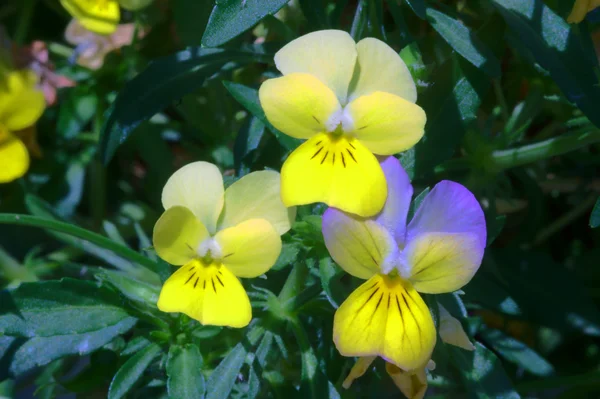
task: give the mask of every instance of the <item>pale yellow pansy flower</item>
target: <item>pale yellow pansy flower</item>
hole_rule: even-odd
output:
[[[281,251],[281,235],[288,231],[295,217],[295,208],[286,208],[280,200],[280,174],[274,171],[262,171],[250,173],[234,183],[225,190],[221,173],[215,165],[205,162],[196,162],[187,165],[177,171],[169,178],[162,192],[162,203],[165,211],[156,223],[153,233],[153,242],[156,252],[163,260],[180,267],[163,285],[157,305],[160,310],[166,312],[182,312],[205,325],[244,327],[250,322],[252,315],[250,301],[238,277],[250,278],[262,275],[274,265]]]
[[[116,29],[120,19],[120,13],[119,2],[116,0],[59,0],[64,8],[87,29],[96,33],[106,35],[113,33]]]
[[[590,12],[599,6],[600,6],[600,0],[576,0],[571,12],[567,19],[567,23],[578,23],[582,22],[585,18],[586,14]]]
[[[362,216],[371,216],[381,211],[387,196],[386,180],[375,155],[389,155],[404,151],[415,145],[423,137],[426,114],[415,102],[417,97],[415,84],[405,64],[396,52],[382,41],[367,37],[356,44],[347,32],[336,30],[324,30],[305,35],[289,43],[275,54],[275,65],[284,76],[264,81],[259,90],[260,102],[270,123],[287,135],[307,140],[288,156],[282,167],[282,200],[288,206],[322,202],[342,210]]]
[[[0,64],[0,166],[0,183],[7,183],[21,177],[27,172],[30,162],[29,154],[26,146],[16,133],[30,127],[35,124],[42,114],[45,108],[44,94],[36,88],[38,80],[34,72],[29,70],[15,70]]]

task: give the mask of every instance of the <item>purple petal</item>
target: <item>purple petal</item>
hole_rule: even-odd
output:
[[[408,212],[413,192],[413,188],[410,183],[410,179],[398,160],[391,155],[380,163],[386,179],[388,187],[388,194],[386,202],[383,209],[377,216],[375,221],[384,226],[392,233],[398,244],[403,244],[405,240],[406,222]]]

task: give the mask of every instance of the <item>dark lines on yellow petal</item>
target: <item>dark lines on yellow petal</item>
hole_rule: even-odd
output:
[[[196,274],[196,272],[194,272],[186,281],[184,284],[185,286]]]
[[[218,275],[216,276],[215,276],[220,284],[224,287],[224,285],[222,281],[221,280]]]
[[[332,155],[332,165],[335,165],[335,151]]]
[[[345,159],[343,152],[340,152],[342,159],[343,167],[346,168],[346,164]]]
[[[365,125],[361,127],[356,130],[361,130],[366,128],[370,125]]]
[[[194,284],[194,287],[195,289],[199,280],[199,277],[197,277]]]
[[[356,149],[349,141],[348,143],[352,148],[356,150]]]
[[[192,251],[195,252],[194,248],[190,245],[188,243],[184,244]]]
[[[216,288],[215,284],[214,279],[211,278],[211,280],[214,292],[216,293]]]
[[[233,255],[235,253],[232,253],[228,254],[224,256],[223,255],[223,259],[224,259]],[[221,274],[220,270],[219,269],[218,273]]]
[[[418,321],[413,312],[406,299],[403,292],[402,294],[401,292],[402,298],[403,300],[406,305],[408,310],[416,325],[419,332],[419,342],[421,349],[422,347],[422,340],[421,338],[423,335],[419,321]],[[404,328],[406,329],[406,325]],[[412,301],[412,296],[411,299]]]
[[[311,158],[311,160],[317,156],[322,150],[325,147],[320,147],[317,151]]]
[[[204,280],[203,283],[203,290],[207,289],[206,288],[206,280]]]
[[[362,310],[369,302],[378,291],[379,291],[380,287],[377,287],[371,294],[367,300],[361,306],[356,313],[355,318]]]
[[[349,149],[346,149],[346,150],[351,157],[354,161],[356,163],[358,163],[353,154]]]
[[[391,299],[391,295],[389,292],[388,295],[387,308],[389,311]]]
[[[319,119],[313,115],[312,116],[312,117],[316,122],[320,124],[321,123]]]
[[[327,157],[329,153],[329,151],[326,151],[326,152],[323,158],[320,163],[321,164],[323,164]]]
[[[322,144],[322,140],[321,140],[317,142],[316,145],[316,146],[320,145],[321,142]]]

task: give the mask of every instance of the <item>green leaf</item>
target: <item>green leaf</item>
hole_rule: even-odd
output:
[[[58,281],[49,281],[29,283],[24,283],[14,290],[7,290],[0,292],[0,332],[5,335],[25,337],[50,337],[60,335],[78,334],[97,331],[117,324],[130,317],[128,313],[120,306],[119,299],[114,293],[91,282],[69,279],[65,279]]]
[[[427,7],[424,0],[407,0],[407,2],[413,11],[419,18],[424,19],[426,18],[426,15]],[[396,0],[389,0],[387,1],[393,2]]]
[[[201,87],[207,79],[219,71],[223,64],[228,62],[241,63],[256,61],[271,61],[272,57],[254,52],[200,48],[192,47],[175,54],[155,60],[142,72],[126,84],[109,110],[102,131],[102,136],[100,146],[100,156],[105,163],[109,162],[116,150],[139,124],[163,109],[173,102]]]
[[[476,347],[475,351],[467,351],[451,345],[444,345],[449,353],[453,362],[460,373],[470,397],[481,399],[519,399],[520,395],[513,389],[511,381],[504,370],[501,362],[495,355],[481,344],[476,342]]]
[[[414,215],[427,195],[428,195],[430,191],[430,187],[426,187],[423,191],[418,194],[411,203],[409,209],[407,218],[407,222],[411,221]]]
[[[221,45],[236,37],[252,27],[267,15],[273,15],[286,4],[289,0],[229,0],[227,1],[217,1],[210,16],[209,20],[202,39],[202,44],[207,47],[216,47]]]
[[[289,242],[283,243],[281,252],[275,264],[272,268],[272,270],[280,270],[298,260],[298,254],[299,256],[302,247],[300,243],[294,242]]]
[[[247,342],[240,342],[232,349],[211,374],[206,385],[206,399],[225,399],[229,398],[230,394],[251,347],[257,344],[264,333],[264,329],[262,327],[255,325],[250,330],[246,338]]]
[[[166,370],[168,377],[167,385],[169,397],[175,399],[200,399],[204,397],[205,389],[205,385],[204,378],[201,371],[202,359],[200,352],[197,346],[192,344],[188,344],[184,346],[174,345],[170,348],[166,366]]]
[[[234,145],[234,168],[238,171],[237,175],[240,177],[250,172],[254,158],[253,153],[254,155],[264,135],[265,130],[265,126],[256,116],[249,116],[237,136]]]
[[[20,346],[15,353],[10,369],[12,374],[17,376],[36,367],[45,365],[55,360],[66,356],[75,355],[85,355],[91,353],[107,344],[118,336],[127,332],[134,326],[137,320],[132,317],[127,317],[113,325],[93,331],[79,334],[69,334],[46,337],[33,337]],[[73,320],[78,320],[79,315],[76,311],[72,311],[73,316]],[[49,317],[47,321],[53,321]]]
[[[590,219],[589,224],[591,228],[595,228],[599,226],[600,226],[600,197],[599,197],[594,207],[590,216]]]
[[[154,308],[156,307],[160,291],[160,285],[152,285],[138,280],[131,277],[125,273],[118,271],[114,271],[103,269],[95,274],[101,281],[105,281],[114,287],[129,299],[147,304]]]
[[[484,71],[491,77],[498,77],[501,73],[499,61],[491,50],[477,37],[476,33],[467,27],[460,21],[432,7],[428,7],[426,11],[427,18],[432,26],[453,49],[476,67]]]
[[[91,120],[95,113],[98,103],[98,99],[96,95],[90,92],[90,88],[85,86],[77,86],[67,92],[65,100],[61,100],[61,104],[58,116],[56,131],[65,138],[70,139],[76,137]]]
[[[468,63],[459,61],[455,63],[452,58],[436,69],[432,75],[436,77],[436,84],[424,92],[419,101],[427,115],[427,120],[424,137],[415,147],[415,177],[421,177],[431,173],[434,167],[440,163],[452,157],[457,147],[461,142],[466,130],[466,125],[476,119],[479,106],[484,95],[489,87],[489,79],[480,71]]]
[[[547,377],[554,374],[554,368],[549,362],[532,349],[525,344],[509,336],[498,330],[484,329],[478,333],[484,341],[497,353],[507,360],[523,368],[532,374],[542,377]]]
[[[516,49],[521,52],[526,52],[525,56],[531,55],[540,66],[549,72],[551,76],[568,100],[576,104],[583,112],[596,126],[600,126],[600,113],[597,112],[600,101],[600,88],[595,70],[599,67],[596,61],[591,61],[587,55],[594,52],[590,42],[576,32],[577,24],[569,25],[561,16],[557,14],[541,0],[492,0],[517,39],[520,46]]]
[[[297,147],[302,141],[286,135],[278,130],[268,121],[259,101],[258,91],[249,87],[236,83],[224,81],[223,83],[232,96],[254,116],[260,120],[275,136],[282,146],[288,150],[291,150]]]
[[[110,385],[108,395],[108,399],[118,399],[125,396],[142,375],[154,359],[161,351],[160,345],[155,344],[151,344],[137,353],[124,363],[115,375]]]

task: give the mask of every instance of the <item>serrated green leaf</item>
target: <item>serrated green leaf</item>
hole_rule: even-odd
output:
[[[252,27],[267,15],[273,15],[286,4],[288,0],[231,0],[227,1],[217,1],[209,18],[208,24],[204,32],[202,39],[202,44],[207,47],[216,47],[221,45],[236,37]]]
[[[598,198],[590,216],[590,219],[589,224],[591,228],[595,228],[599,226],[600,226],[600,198]]]
[[[561,16],[557,14],[541,0],[491,0],[500,12],[520,44],[518,51],[526,50],[540,66],[549,72],[551,76],[568,100],[575,103],[596,126],[600,126],[600,115],[597,111],[600,100],[600,87],[595,71],[598,67],[597,61],[592,62],[587,55],[594,52],[590,41],[580,37],[575,31],[576,24],[569,25]]]
[[[110,385],[108,395],[108,399],[119,399],[125,396],[145,371],[154,359],[161,351],[160,345],[155,344],[151,344],[137,353],[124,363],[115,375]]]
[[[102,136],[100,146],[100,156],[105,163],[109,162],[115,151],[138,125],[166,107],[175,101],[201,87],[207,79],[217,72],[225,62],[241,63],[273,59],[254,52],[215,49],[195,48],[189,48],[175,54],[155,60],[142,72],[126,84],[109,110],[102,131]]]
[[[547,377],[554,374],[554,367],[545,359],[532,349],[525,344],[509,336],[498,330],[485,329],[479,332],[479,334],[484,342],[503,358],[523,368],[532,374],[542,377]]]
[[[113,326],[129,318],[127,311],[121,307],[119,299],[114,293],[91,282],[68,279],[57,281],[47,281],[21,284],[17,289],[0,291],[0,332],[5,335],[25,337],[49,337],[61,335],[79,334],[96,331]]]
[[[301,244],[294,242],[287,243],[283,243],[281,252],[275,264],[272,268],[272,270],[279,270],[291,264],[295,261],[298,260],[298,256],[302,248]]]
[[[283,147],[289,150],[296,148],[302,141],[286,135],[278,130],[268,121],[259,101],[258,91],[249,87],[236,83],[224,81],[223,83],[232,96],[253,115],[256,117],[272,132]]]
[[[46,337],[33,337],[20,346],[15,353],[12,362],[10,370],[12,374],[16,376],[36,367],[45,365],[55,360],[66,356],[75,355],[86,355],[102,347],[111,341],[116,337],[129,331],[135,324],[137,320],[132,317],[127,317],[113,325],[93,331],[79,334],[69,334]],[[74,313],[74,321],[78,316]]]
[[[201,371],[202,359],[200,352],[197,346],[193,344],[188,344],[184,346],[175,345],[170,348],[166,366],[166,370],[168,377],[167,385],[169,397],[173,399],[200,399],[204,397],[205,389],[205,385],[204,378]]]

